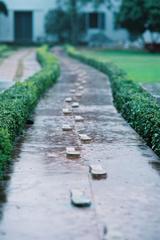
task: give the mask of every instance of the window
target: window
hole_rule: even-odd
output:
[[[89,16],[89,24],[90,28],[98,28],[98,13],[90,13]]]
[[[94,29],[100,29],[104,30],[105,28],[105,13],[99,12],[93,12],[88,14],[89,16],[89,28]]]

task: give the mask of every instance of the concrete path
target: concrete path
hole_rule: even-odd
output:
[[[118,114],[112,103],[112,97],[109,83],[105,75],[91,68],[66,57],[62,53],[57,52],[61,60],[62,74],[59,81],[45,96],[40,102],[35,113],[35,124],[27,130],[16,148],[13,168],[11,172],[1,184],[0,189],[1,214],[0,231],[0,240],[105,240],[159,240],[160,232],[160,166],[158,159],[139,137]],[[62,108],[71,105],[64,103],[64,99],[70,95],[70,89],[77,89],[76,82],[83,79],[87,81],[82,97],[79,101],[80,105],[79,109],[75,109],[72,116],[63,116]],[[86,209],[73,207],[70,203],[70,189],[85,189],[92,201],[92,206]],[[109,178],[102,180],[92,180],[87,166],[94,163],[101,163],[107,171]],[[81,159],[71,160],[66,158],[65,147],[75,146],[81,151]],[[78,133],[87,133],[92,139],[91,144],[82,144],[78,137]],[[73,132],[62,132],[63,123],[71,123],[74,127]],[[78,114],[84,117],[84,123],[75,123],[74,116]],[[77,100],[75,94],[71,95]]]
[[[40,70],[41,67],[36,58],[36,54],[35,49],[31,49],[27,55],[27,57],[26,55],[22,61],[22,68],[23,70],[21,75],[20,78],[21,81],[24,81]]]
[[[20,49],[16,52],[15,52],[10,56],[5,59],[0,65],[0,91],[2,91],[11,86],[16,83],[14,82],[17,81],[23,81],[32,75],[40,69],[40,67],[35,57],[35,50],[33,49],[23,48],[25,49]]]
[[[150,83],[146,84],[143,84],[142,87],[147,91],[156,99],[159,104],[160,102],[160,83]]]

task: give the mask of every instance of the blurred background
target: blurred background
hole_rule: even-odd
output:
[[[71,43],[75,45],[88,45],[92,47],[131,48],[129,47],[141,48],[145,47],[151,51],[160,51],[160,0],[74,0],[20,0],[4,0],[0,2],[0,42],[5,43],[29,45],[30,44],[37,44],[46,42],[51,43]]]

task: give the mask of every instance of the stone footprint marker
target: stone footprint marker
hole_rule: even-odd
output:
[[[80,158],[81,154],[79,153],[81,152],[75,149],[77,148],[73,147],[67,147],[66,150],[66,154],[67,158]]]
[[[73,189],[70,193],[71,204],[77,207],[85,208],[86,207],[90,207],[91,205],[91,199],[88,198],[85,192],[86,191],[81,190]],[[98,180],[107,178],[107,174],[105,170],[100,164],[89,165],[89,173],[91,174],[92,178]],[[79,150],[78,152],[75,147],[67,147],[66,150],[66,157],[72,159],[80,158],[81,155]],[[86,134],[78,134],[79,138],[83,144],[90,143],[92,139]],[[80,106],[79,102],[73,102],[73,100],[71,97],[67,97],[66,99],[65,97],[65,102],[70,103],[72,102],[71,107],[73,108],[77,108]],[[68,131],[72,130],[72,127],[70,125],[66,124],[65,123],[62,127],[63,131]],[[82,95],[82,93],[81,92],[76,92],[76,90],[71,88],[70,93],[75,93],[75,97],[81,97]],[[83,122],[84,120],[84,118],[83,117],[78,115],[79,116],[75,116],[75,122]],[[76,82],[75,84],[78,88],[79,91],[80,91],[84,90],[84,88],[81,84]],[[65,108],[64,107],[63,112],[66,115],[70,114],[71,109]],[[82,82],[85,84],[86,82],[87,81]]]
[[[89,171],[93,179],[98,179],[96,180],[105,179],[107,178],[107,173],[103,167],[99,164],[93,164],[95,165],[90,165],[89,167]]]
[[[84,120],[84,118],[82,116],[78,115],[76,116],[75,117],[75,121],[78,122],[83,122]]]
[[[65,100],[65,102],[69,102],[68,103],[72,102],[72,98],[71,97],[67,97]]]
[[[77,102],[73,102],[72,104],[72,108],[78,108],[79,107],[79,103]]]
[[[72,131],[73,129],[73,127],[71,125],[67,124],[63,124],[62,129],[64,131]]]
[[[90,207],[91,205],[91,200],[86,194],[84,191],[79,191],[81,190],[73,189],[75,190],[71,190],[70,195],[71,200],[71,204],[77,207],[82,207],[82,208],[86,207]]]
[[[63,108],[63,114],[66,115],[71,115],[72,114],[72,110],[68,108]]]
[[[79,137],[82,143],[90,143],[92,139],[86,134],[79,134]]]

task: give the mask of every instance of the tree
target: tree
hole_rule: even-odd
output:
[[[96,7],[105,2],[109,2],[112,0],[58,0],[57,3],[57,8],[46,15],[46,23],[45,25],[47,33],[51,33],[52,35],[55,31],[55,33],[58,34],[59,38],[60,39],[62,35],[69,35],[69,40],[70,40],[72,44],[76,45],[77,44],[79,39],[79,35],[84,31],[84,20],[83,16],[82,11],[81,11],[85,4],[92,2],[95,6]],[[55,25],[60,25],[58,26],[53,26]],[[59,18],[63,17],[62,18],[62,19]],[[65,23],[63,22],[66,21]]]
[[[158,42],[160,34],[160,1],[158,0],[123,0],[120,10],[117,17],[117,23],[119,26],[127,29],[132,37],[136,38],[137,37],[143,37],[143,33],[147,30],[150,32],[152,41],[153,44]],[[159,34],[154,34],[157,33]]]
[[[123,0],[119,13],[118,13],[116,22],[119,27],[125,28],[129,31],[131,38],[135,38],[142,35],[146,28],[146,22],[147,14],[145,6],[145,0]]]
[[[7,16],[8,15],[8,11],[6,6],[4,2],[2,1],[0,1],[0,13],[2,13]]]
[[[146,0],[145,2],[145,6],[147,13],[146,28],[150,31],[152,39],[152,42],[155,43],[159,40],[159,34],[157,35],[153,34],[156,32],[156,33],[160,33],[160,1],[158,0]]]
[[[46,16],[45,26],[46,32],[46,33],[55,35],[56,34],[60,43],[63,43],[64,41],[69,39],[70,27],[70,21],[68,13],[66,13],[63,9],[59,8],[58,8],[54,10],[50,10]]]

